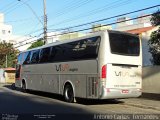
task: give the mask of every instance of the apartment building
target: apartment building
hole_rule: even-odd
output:
[[[33,40],[31,36],[26,36],[14,35],[13,33],[13,29],[12,25],[6,24],[5,22],[5,18],[3,13],[0,13],[0,42],[6,41],[4,42],[12,43],[14,46],[16,48],[20,51],[26,50],[31,44],[26,43],[29,42],[32,40]],[[31,40],[29,41],[24,41],[28,39],[29,39]],[[36,39],[35,37],[34,39]]]

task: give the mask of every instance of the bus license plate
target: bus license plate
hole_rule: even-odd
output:
[[[129,92],[129,90],[122,90],[123,95],[124,94],[128,94]]]

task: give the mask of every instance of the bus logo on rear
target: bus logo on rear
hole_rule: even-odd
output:
[[[125,72],[121,71],[117,72],[115,70],[115,75],[121,77],[136,77],[136,75],[134,74],[131,75],[129,72]]]

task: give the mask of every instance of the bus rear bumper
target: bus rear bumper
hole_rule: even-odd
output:
[[[114,88],[116,89],[110,88],[103,88],[103,91],[101,96],[100,99],[112,99],[123,98],[127,98],[138,97],[142,95],[142,90],[137,88],[123,89],[118,89]]]

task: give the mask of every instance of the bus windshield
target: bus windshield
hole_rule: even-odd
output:
[[[137,36],[126,34],[124,32],[124,34],[116,32],[109,32],[109,36],[111,51],[111,53],[116,54],[130,56],[139,56],[140,50],[140,45],[139,38]]]

